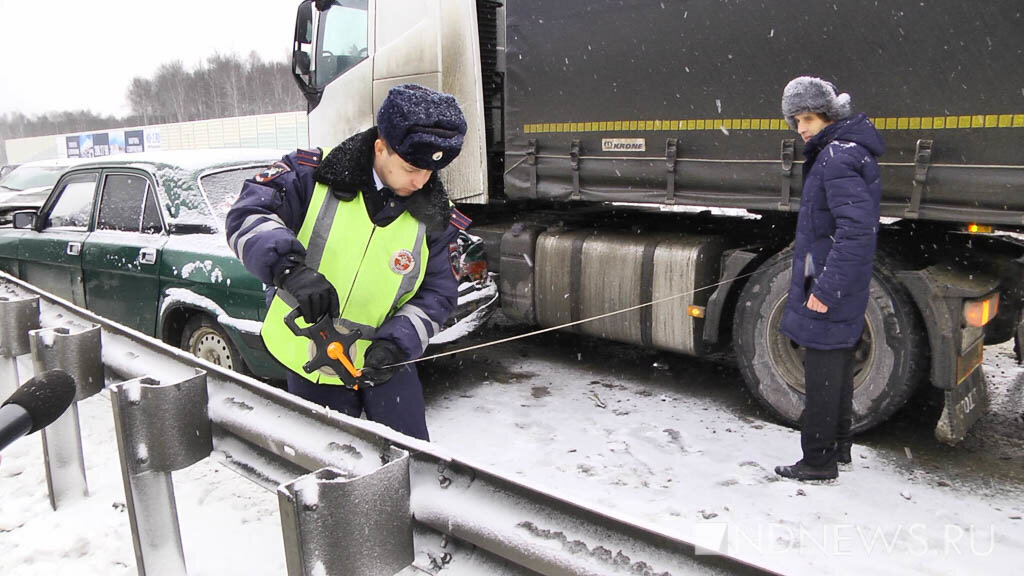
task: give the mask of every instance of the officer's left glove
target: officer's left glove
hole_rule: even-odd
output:
[[[365,354],[363,372],[363,378],[371,385],[380,385],[388,382],[399,368],[391,365],[405,361],[404,355],[398,346],[388,340],[374,340]]]

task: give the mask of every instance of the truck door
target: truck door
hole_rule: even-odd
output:
[[[18,245],[19,277],[44,290],[84,307],[85,303],[81,264],[81,253],[84,242],[88,235],[93,211],[96,186],[100,174],[95,171],[70,173],[60,180],[37,218],[36,230],[28,232],[21,237]]]
[[[152,182],[144,172],[120,170],[103,172],[95,230],[86,240],[82,254],[82,264],[86,304],[90,311],[150,335],[155,333],[159,301],[159,262],[163,246],[167,241]]]
[[[472,0],[335,0],[326,11],[320,12],[310,3],[300,5],[296,29],[294,68],[310,104],[308,118],[309,142],[311,146],[334,146],[350,136],[374,125],[376,113],[391,87],[405,83],[414,83],[453,94],[459,102],[467,121],[468,129],[460,156],[440,174],[452,200],[481,204],[487,204],[486,130],[484,124],[483,84],[476,2]]]
[[[316,40],[312,56],[312,71],[313,87],[321,93],[319,104],[311,108],[308,125],[310,146],[334,146],[355,133],[365,130],[375,124],[375,110],[372,99],[372,62],[370,56],[373,2],[354,0],[334,1],[328,10],[321,12],[313,10]]]

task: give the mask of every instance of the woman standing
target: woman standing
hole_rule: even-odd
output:
[[[801,76],[790,81],[783,92],[782,111],[788,123],[804,140],[803,188],[797,225],[791,285],[780,331],[807,351],[804,358],[806,402],[801,421],[802,459],[793,465],[775,467],[778,475],[799,480],[825,480],[838,478],[838,462],[850,462],[854,351],[863,330],[873,266],[879,218],[881,187],[877,158],[886,150],[882,138],[865,114],[852,115],[850,97],[820,78]]]

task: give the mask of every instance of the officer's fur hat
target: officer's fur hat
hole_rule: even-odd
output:
[[[808,76],[801,76],[790,81],[785,87],[782,98],[782,113],[791,128],[796,131],[795,115],[802,113],[817,113],[823,115],[828,121],[838,121],[849,117],[852,113],[852,107],[850,95],[846,93],[839,94],[834,85],[819,78]]]
[[[436,171],[448,165],[460,152],[467,127],[463,114],[456,100],[452,95],[439,92],[414,84],[405,84],[391,88],[378,113],[377,120],[379,135],[403,160],[418,168]]]

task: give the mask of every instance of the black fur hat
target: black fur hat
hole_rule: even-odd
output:
[[[792,129],[796,130],[795,115],[806,112],[822,114],[832,121],[842,120],[849,117],[852,113],[852,105],[850,96],[846,93],[838,93],[834,85],[819,78],[808,76],[801,76],[790,81],[785,87],[782,98],[782,112],[785,119]]]
[[[405,84],[391,88],[377,115],[378,133],[402,159],[418,168],[436,171],[448,165],[460,153],[467,127],[463,114],[456,100],[452,95],[435,91],[415,84]]]

